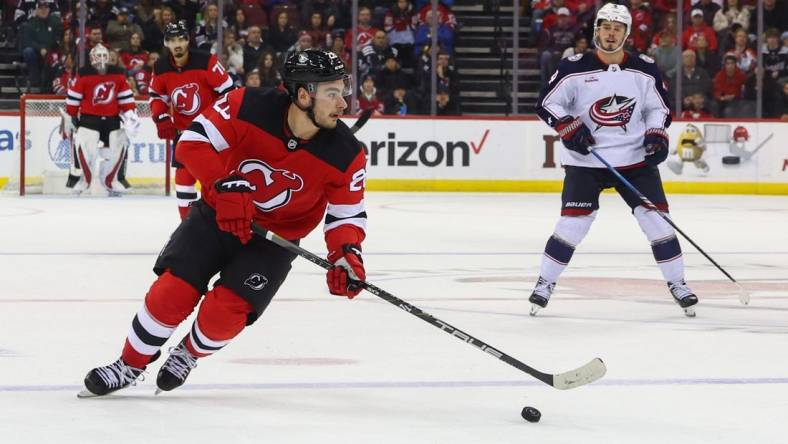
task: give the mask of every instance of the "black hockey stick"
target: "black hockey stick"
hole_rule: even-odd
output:
[[[657,212],[662,218],[678,232],[700,252],[707,259],[729,279],[738,287],[739,293],[739,299],[742,304],[748,304],[750,300],[750,296],[738,282],[686,234],[664,213],[660,210],[625,178],[592,147],[588,150],[607,167],[621,182],[641,200],[646,207]]]
[[[375,109],[368,109],[363,111],[354,124],[351,126],[350,131],[354,134],[362,128],[367,122],[371,116]]]
[[[494,348],[488,344],[435,317],[379,288],[365,281],[358,282],[364,289],[386,301],[475,347],[522,371],[547,384],[562,390],[575,388],[592,382],[602,377],[606,372],[606,368],[601,358],[595,358],[588,363],[576,369],[558,374],[547,374],[533,368],[510,356]],[[252,228],[255,233],[325,269],[330,269],[333,265],[326,260],[275,234],[253,223]]]

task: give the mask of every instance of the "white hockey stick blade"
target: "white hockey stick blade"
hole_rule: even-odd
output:
[[[558,389],[563,390],[571,389],[588,384],[601,378],[606,374],[606,367],[603,361],[599,358],[595,358],[588,363],[580,368],[559,374],[553,375],[553,386]]]

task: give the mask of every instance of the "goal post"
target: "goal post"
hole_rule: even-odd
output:
[[[51,194],[68,193],[65,184],[73,152],[70,140],[63,137],[61,127],[62,115],[65,110],[65,97],[54,95],[27,94],[20,97],[20,122],[19,149],[13,151],[19,154],[5,190],[16,191],[22,196],[29,194]],[[132,186],[127,192],[133,194],[170,195],[171,147],[169,141],[158,139],[155,125],[151,118],[151,111],[147,100],[136,98],[135,102],[141,125],[139,134],[129,142],[126,177]]]

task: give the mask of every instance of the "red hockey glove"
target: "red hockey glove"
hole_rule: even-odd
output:
[[[351,299],[358,295],[362,289],[357,281],[364,281],[366,277],[363,261],[361,257],[361,247],[356,244],[344,244],[341,250],[337,250],[329,252],[328,259],[334,266],[327,273],[327,283],[331,294],[342,296],[346,296]]]
[[[161,114],[155,117],[155,121],[157,129],[157,134],[160,139],[174,139],[177,135],[177,130],[175,126],[173,118],[168,114]]]
[[[220,229],[231,233],[238,237],[243,245],[248,243],[252,236],[251,225],[255,210],[251,194],[256,188],[242,173],[233,172],[228,176],[217,181],[214,186],[216,190],[215,201],[216,218],[217,224]]]
[[[643,144],[646,152],[645,160],[650,166],[655,166],[667,159],[668,153],[668,147],[669,141],[668,136],[665,130],[661,128],[653,128],[646,131]]]
[[[555,127],[565,147],[570,150],[586,155],[590,154],[588,147],[596,143],[588,127],[582,121],[579,117],[575,118],[567,116],[558,121]]]

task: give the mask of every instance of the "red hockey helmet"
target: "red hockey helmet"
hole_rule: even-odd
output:
[[[748,141],[750,136],[748,130],[743,126],[738,126],[734,129],[733,136],[733,140],[737,142],[741,142]]]

